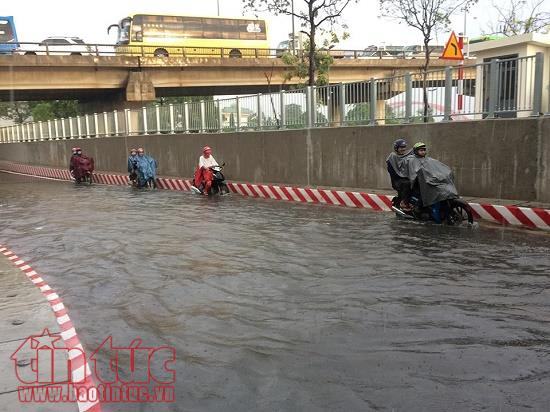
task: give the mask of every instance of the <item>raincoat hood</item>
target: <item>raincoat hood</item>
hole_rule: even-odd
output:
[[[426,157],[422,158],[414,156],[408,162],[409,178],[412,184],[417,178],[423,206],[429,206],[441,201],[458,198],[458,193],[454,183],[453,173],[449,167],[437,160],[430,157]]]
[[[402,155],[399,155],[395,152],[390,153],[386,161],[392,167],[396,174],[403,178],[407,178],[408,174],[407,163],[409,158],[413,157],[413,150],[411,149]]]

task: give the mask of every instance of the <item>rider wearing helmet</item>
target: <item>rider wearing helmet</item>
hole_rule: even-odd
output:
[[[158,165],[157,161],[153,157],[146,155],[144,149],[140,147],[137,149],[136,166],[137,179],[138,183],[138,187],[145,187],[150,181],[155,189],[156,187],[156,172]]]
[[[137,149],[133,147],[130,151],[130,154],[127,161],[128,170],[129,176],[129,181],[131,185],[137,178],[136,167],[137,169]]]
[[[421,142],[416,142],[413,147],[413,155],[410,161],[407,162],[407,173],[411,190],[414,192],[418,192],[418,185],[417,178],[418,172],[421,168],[426,158],[427,147],[425,143]]]
[[[417,142],[413,147],[413,151],[415,156],[419,158],[424,158],[426,155],[427,149],[426,144],[422,142]]]
[[[218,166],[218,164],[212,155],[212,149],[208,146],[203,147],[203,155],[199,159],[199,163],[198,167],[195,172],[194,181],[194,186],[200,190],[201,190],[204,195],[208,195],[212,185],[213,175],[211,168],[212,167]]]
[[[392,186],[398,193],[398,197],[400,201],[400,208],[406,211],[413,209],[409,203],[410,193],[410,184],[408,174],[407,162],[410,157],[413,156],[412,150],[407,148],[407,143],[405,139],[397,139],[393,145],[394,152],[390,153],[386,160],[387,168],[388,172],[390,175]]]
[[[79,182],[88,174],[92,175],[94,168],[94,159],[83,154],[81,147],[74,147],[73,149],[74,153],[71,157],[70,166],[70,172],[77,182]]]

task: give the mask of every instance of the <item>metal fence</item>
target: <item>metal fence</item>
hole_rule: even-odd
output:
[[[539,53],[533,56],[493,61],[475,65],[449,67],[424,73],[413,73],[365,81],[269,93],[167,105],[152,105],[139,109],[89,114],[73,118],[24,123],[0,129],[0,143],[117,136],[174,133],[214,133],[366,125],[467,120],[503,117],[539,116],[542,111],[543,79],[543,55]]]

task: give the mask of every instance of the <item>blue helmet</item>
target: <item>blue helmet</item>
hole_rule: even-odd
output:
[[[394,151],[395,151],[399,150],[397,149],[403,147],[407,147],[407,143],[405,139],[399,139],[394,142]]]

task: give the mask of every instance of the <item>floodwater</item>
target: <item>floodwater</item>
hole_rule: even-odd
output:
[[[146,347],[170,345],[177,351],[175,404],[111,404],[105,410],[257,411],[355,411],[375,410],[414,411],[490,411],[547,410],[550,400],[550,235],[495,227],[457,228],[397,220],[393,214],[244,198],[236,195],[218,199],[207,199],[186,193],[165,191],[138,191],[133,188],[101,186],[85,187],[0,173],[0,240],[32,264],[62,296],[86,349],[95,348],[111,334],[115,346],[125,346],[139,336]]]

